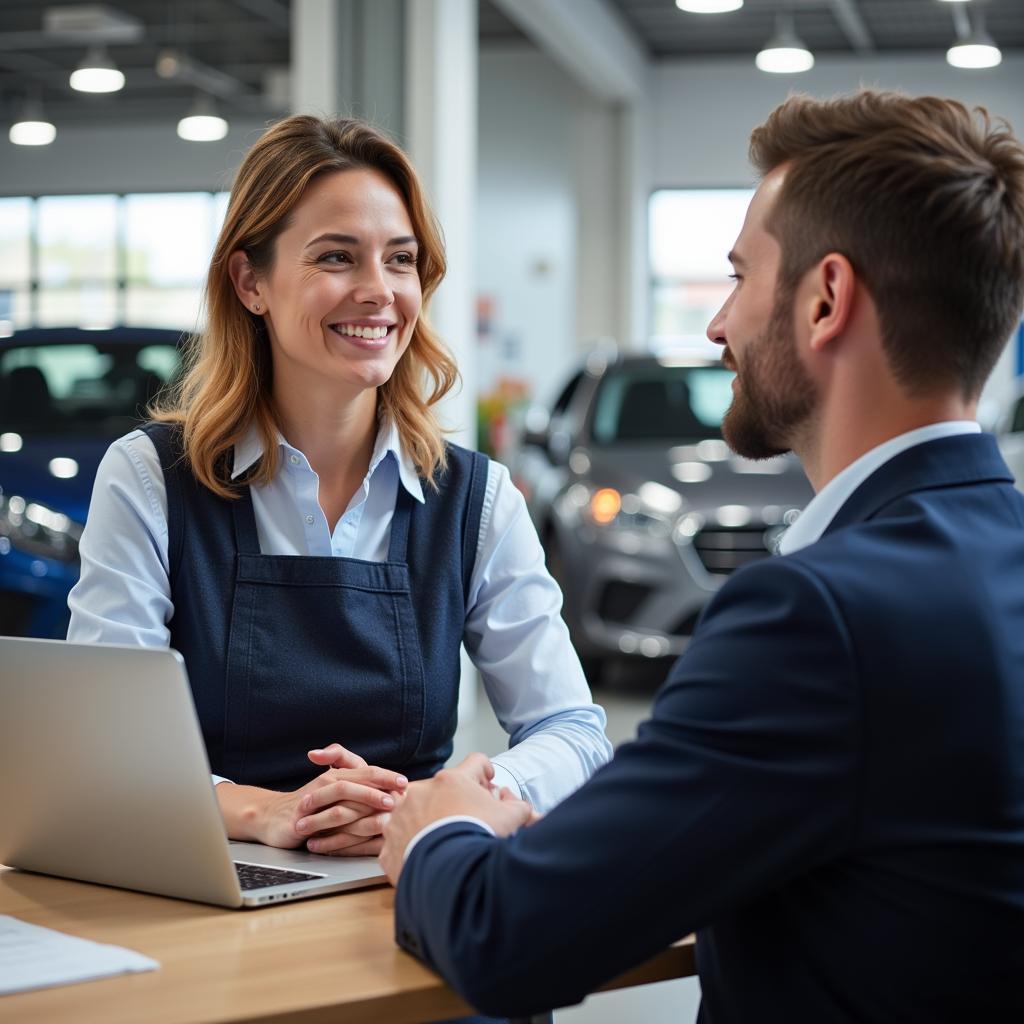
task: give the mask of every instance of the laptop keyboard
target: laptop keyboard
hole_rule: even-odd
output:
[[[317,879],[326,876],[292,870],[242,862],[234,862],[241,889],[244,891],[271,886]]]

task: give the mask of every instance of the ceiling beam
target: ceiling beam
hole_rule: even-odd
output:
[[[647,97],[649,64],[645,49],[608,0],[574,0],[573,4],[560,0],[493,0],[494,4],[535,43],[552,57],[587,90],[606,101],[630,103]]]
[[[857,53],[863,55],[875,51],[875,43],[865,22],[858,8],[855,0],[831,0],[831,7],[835,17],[851,45]]]

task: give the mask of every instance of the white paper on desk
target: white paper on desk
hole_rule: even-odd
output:
[[[158,962],[128,949],[94,942],[71,936],[0,914],[0,995],[156,969],[160,966]]]

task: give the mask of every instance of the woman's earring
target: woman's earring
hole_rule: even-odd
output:
[[[259,303],[255,303],[252,308],[253,312],[257,314],[261,312],[262,307]]]

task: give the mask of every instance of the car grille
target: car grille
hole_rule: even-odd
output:
[[[707,572],[714,575],[727,575],[749,563],[768,556],[770,552],[765,544],[765,526],[734,528],[717,526],[701,529],[693,539],[694,549]]]
[[[598,605],[598,613],[601,618],[607,621],[622,623],[628,623],[639,606],[651,592],[650,587],[625,581],[610,581],[603,590]]]

